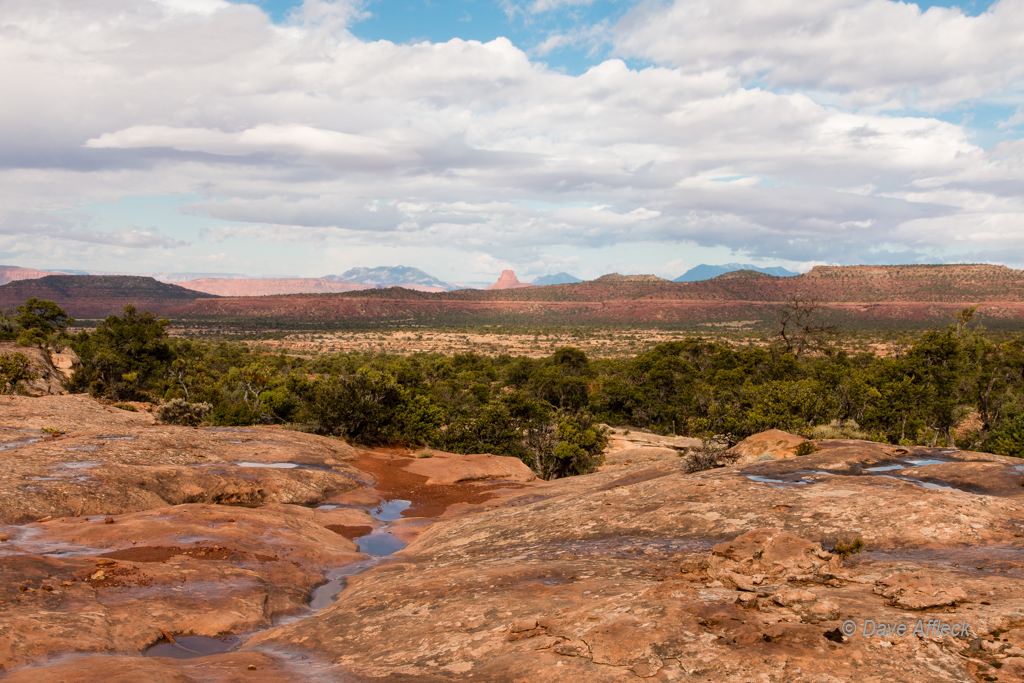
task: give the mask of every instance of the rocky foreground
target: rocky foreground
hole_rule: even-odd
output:
[[[149,414],[126,412],[80,396],[0,397],[0,671],[4,681],[588,681],[1022,681],[1024,672],[1024,461],[985,454],[848,441],[819,442],[819,452],[795,458],[793,438],[752,439],[738,455],[755,462],[687,475],[682,456],[695,443],[643,434],[616,434],[606,467],[596,474],[553,482],[537,482],[520,462],[506,458],[354,449],[342,442],[278,428],[198,429],[155,425]],[[860,538],[865,546],[860,553],[833,552]]]

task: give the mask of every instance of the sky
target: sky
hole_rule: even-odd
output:
[[[859,0],[0,0],[0,263],[34,268],[129,273],[183,272],[316,277],[361,267],[408,265],[453,282],[493,282],[502,269],[513,268],[522,281],[561,270],[586,279],[614,271],[676,277],[697,264],[746,263],[805,271],[818,264],[989,263],[1024,266],[1024,0],[916,3]]]

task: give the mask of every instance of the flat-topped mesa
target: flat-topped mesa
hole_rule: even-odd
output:
[[[612,273],[597,278],[594,282],[670,282],[670,281],[652,274],[627,275],[623,275],[616,273]]]
[[[0,266],[0,285],[6,284],[13,281],[31,279],[38,279],[50,275],[59,275],[60,273],[36,270],[31,268],[26,268],[15,266]]]
[[[811,271],[804,274],[803,278],[846,277],[888,278],[895,279],[946,277],[950,276],[963,277],[1003,278],[1024,276],[1024,271],[1017,271],[1002,265],[978,264],[933,264],[929,265],[831,266],[814,266]]]
[[[191,290],[219,296],[259,296],[308,293],[331,293],[357,291],[373,288],[373,285],[316,278],[255,278],[251,279],[233,278],[204,278],[180,283],[181,287]]]
[[[531,283],[524,283],[519,281],[513,270],[503,270],[501,275],[497,282],[487,287],[488,290],[515,289],[520,288],[531,287]]]

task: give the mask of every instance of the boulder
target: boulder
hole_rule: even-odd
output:
[[[741,465],[762,460],[791,458],[796,456],[796,448],[808,439],[776,429],[771,429],[748,437],[732,448],[727,453],[735,457],[736,464]]]

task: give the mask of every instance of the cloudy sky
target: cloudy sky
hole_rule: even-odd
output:
[[[981,262],[1024,265],[1024,0],[907,3],[882,0],[127,0],[0,0],[0,264],[116,272],[197,272],[321,276],[357,266],[408,265],[453,281],[491,281],[505,267],[525,278],[562,270],[587,278],[614,271],[675,277],[697,263],[747,262],[805,270],[814,264]]]

